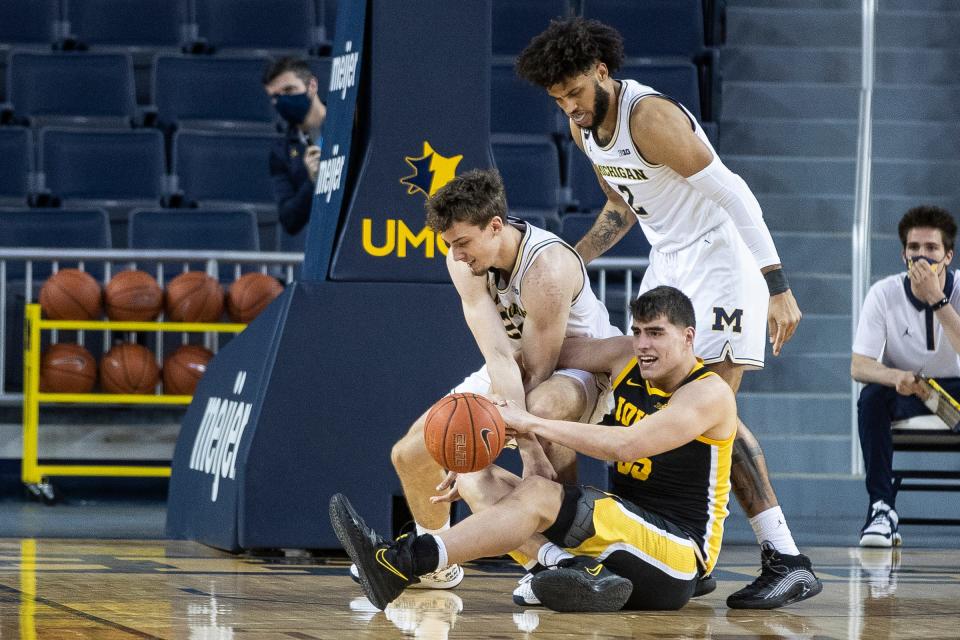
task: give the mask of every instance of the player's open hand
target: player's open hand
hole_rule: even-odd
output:
[[[434,504],[443,503],[450,503],[455,502],[460,499],[460,495],[456,485],[457,473],[452,471],[448,471],[444,479],[435,489],[441,493],[430,498],[430,502]]]
[[[506,429],[506,433],[509,437],[513,437],[527,433],[531,430],[530,418],[532,418],[531,414],[521,408],[514,402],[510,402],[503,400],[499,400],[496,405],[505,424]]]
[[[770,297],[768,312],[768,328],[773,354],[779,356],[783,345],[792,338],[801,319],[802,315],[790,289],[784,292]]]

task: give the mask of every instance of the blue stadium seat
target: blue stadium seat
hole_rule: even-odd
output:
[[[555,225],[548,224],[547,217],[537,210],[533,209],[522,209],[512,208],[509,212],[510,216],[518,218],[543,229],[547,229]],[[559,221],[559,218],[555,213],[550,222]]]
[[[651,248],[639,226],[635,224],[625,237],[603,255],[607,257],[625,257],[629,258],[644,257],[649,255]],[[572,213],[561,217],[561,227],[560,236],[569,244],[574,245],[589,231],[596,219],[596,215],[587,213],[581,214]]]
[[[33,155],[33,145],[31,132],[28,128],[14,127],[0,127],[0,191],[0,205],[25,205],[31,186],[31,177],[34,170]]]
[[[277,134],[225,134],[212,132],[180,131],[175,134],[173,141],[173,172],[178,178],[178,187],[183,193],[186,200],[204,205],[214,203],[247,203],[274,206],[274,193],[268,169],[268,157],[271,144]]]
[[[184,27],[189,20],[187,0],[70,0],[67,4],[67,17],[71,36],[84,43],[97,48],[101,46],[139,48],[178,48],[183,40]]]
[[[0,209],[0,247],[61,249],[66,248],[89,249],[106,249],[111,247],[108,214],[103,210],[80,210],[15,208],[11,209]],[[0,340],[4,340],[7,355],[5,361],[6,391],[19,391],[22,387],[23,362],[14,355],[22,351],[24,307],[26,300],[25,261],[11,260],[6,263],[6,301],[5,316],[5,330]],[[36,303],[42,282],[53,272],[49,262],[35,262],[31,274],[32,282],[30,300]],[[85,337],[87,347],[95,353],[102,352],[102,338],[98,332],[89,332]],[[82,267],[102,283],[104,272],[102,263],[86,261]],[[80,266],[76,261],[58,260],[58,268],[76,268]],[[61,339],[73,340],[61,334]]]
[[[158,203],[165,194],[165,165],[163,133],[154,129],[119,130],[70,129],[50,127],[40,131],[40,170],[44,177],[43,187],[64,200],[65,205],[96,201],[96,206],[130,208]]]
[[[159,121],[162,125],[183,128],[245,128],[273,131],[276,116],[268,98],[260,85],[259,80],[268,61],[267,57],[207,57],[158,55],[155,60],[153,82],[153,93]]]
[[[698,121],[701,120],[701,103],[697,69],[693,63],[680,61],[672,62],[660,62],[652,61],[648,63],[637,60],[631,60],[625,64],[615,76],[637,80],[642,84],[647,85],[679,102],[691,111]]]
[[[196,5],[196,18],[200,37],[216,50],[227,49],[270,50],[301,50],[305,52],[316,44],[316,21],[314,0],[194,0]]]
[[[77,125],[130,126],[136,115],[135,93],[132,61],[128,55],[117,53],[106,54],[86,53],[43,53],[15,51],[10,54],[8,74],[8,97],[17,116],[29,118],[35,126],[55,123]]]
[[[704,48],[704,24],[702,0],[582,0],[582,12],[585,17],[599,20],[616,28],[623,35],[626,55],[632,57],[682,56],[689,59],[699,54]]]
[[[495,162],[504,182],[508,204],[511,209],[536,209],[554,212],[559,211],[560,195],[560,179],[559,156],[556,146],[551,139],[538,136],[520,136],[499,134],[491,136],[491,145]]]
[[[7,44],[49,44],[55,41],[57,36],[58,0],[1,0],[0,5],[0,43]]]
[[[496,133],[551,134],[570,135],[563,128],[567,126],[567,120],[554,102],[543,89],[533,86],[515,75],[513,58],[494,57],[491,68],[491,132]]]
[[[102,209],[45,209],[8,208],[0,210],[0,247],[33,248],[71,248],[106,249],[111,247],[109,220],[107,212]],[[8,262],[7,267],[8,280],[23,280],[25,271],[23,262]],[[50,265],[37,263],[33,268],[34,281],[45,279],[51,272]],[[102,277],[102,265],[90,263],[85,265],[87,270],[97,278]],[[60,261],[60,267],[77,267],[76,263]]]
[[[570,6],[568,0],[525,0],[521,2],[514,0],[493,0],[492,9],[492,50],[495,55],[516,55],[524,49],[532,38],[544,30],[552,19],[570,15]]]
[[[606,197],[599,183],[590,161],[580,149],[574,146],[570,148],[567,157],[567,186],[574,201],[576,210],[586,212],[599,212],[606,202]]]
[[[131,212],[127,242],[131,249],[175,250],[258,251],[260,247],[256,213],[251,209],[239,207],[230,209],[139,209]],[[185,264],[181,262],[164,262],[163,278],[167,281],[182,270],[206,271],[208,266],[204,261],[198,261]],[[237,274],[236,264],[219,264],[218,269],[219,280],[224,283],[233,281]],[[158,263],[151,261],[137,261],[137,268],[160,277]],[[256,265],[243,265],[239,271],[243,273],[256,270]]]
[[[250,209],[210,209],[139,209],[131,212],[129,230],[129,247],[135,249],[229,250],[242,251],[259,251],[259,241],[256,214]]]

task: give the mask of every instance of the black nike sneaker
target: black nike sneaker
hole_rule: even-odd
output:
[[[694,591],[691,598],[698,598],[712,593],[717,587],[717,583],[715,578],[708,574],[698,578]]]
[[[555,569],[540,572],[534,575],[530,582],[533,593],[544,607],[561,612],[612,612],[621,610],[632,593],[633,585],[631,581],[614,573],[590,556],[574,556],[560,561]]]
[[[802,554],[796,555],[781,554],[765,542],[761,547],[762,559],[761,575],[751,584],[727,597],[727,606],[734,609],[773,609],[810,598],[821,592],[823,585],[813,572],[811,563],[808,557]]]
[[[411,547],[415,536],[404,535],[391,545],[365,524],[344,495],[336,494],[331,498],[329,509],[331,523],[338,538],[358,569],[360,583],[365,595],[375,607],[382,610],[409,586],[420,581],[414,573]]]

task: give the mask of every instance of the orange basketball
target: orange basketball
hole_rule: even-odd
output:
[[[89,320],[98,319],[102,312],[102,291],[99,283],[89,274],[77,269],[68,268],[60,270],[47,279],[41,289],[39,299],[42,310],[48,318],[56,320]]]
[[[157,317],[163,305],[163,292],[156,280],[148,273],[136,270],[129,270],[116,273],[106,285],[104,296],[108,319],[116,321],[150,321]]]
[[[178,395],[192,395],[200,378],[205,373],[209,360],[213,358],[214,354],[206,348],[196,345],[183,345],[165,359],[162,373],[164,393]]]
[[[227,306],[230,317],[236,322],[247,323],[251,321],[276,298],[283,292],[283,286],[276,278],[260,273],[247,273],[230,285],[227,298]]]
[[[69,343],[57,343],[50,346],[43,354],[40,366],[40,391],[55,393],[86,393],[91,391],[96,380],[97,368],[95,359],[87,349],[77,344]]]
[[[120,343],[112,347],[101,359],[100,368],[101,387],[104,392],[122,394],[152,394],[159,379],[159,369],[156,363],[154,355],[150,350],[140,345],[128,343]]]
[[[222,314],[224,303],[224,290],[214,277],[198,270],[179,274],[167,284],[166,314],[168,320],[178,322],[215,322],[219,320]]]
[[[424,430],[425,446],[434,459],[445,469],[460,473],[466,473],[481,470],[493,462],[502,450],[505,440],[505,425],[496,407],[484,397],[471,393],[454,393],[443,398],[433,405],[427,414]]]

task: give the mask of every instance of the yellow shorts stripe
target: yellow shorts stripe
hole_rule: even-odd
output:
[[[575,548],[569,549],[572,554],[593,556],[601,561],[615,551],[625,551],[656,567],[673,578],[689,581],[697,576],[697,561],[692,540],[670,533],[645,520],[640,516],[627,510],[621,503],[613,498],[603,498],[594,502],[593,524],[596,534]]]

